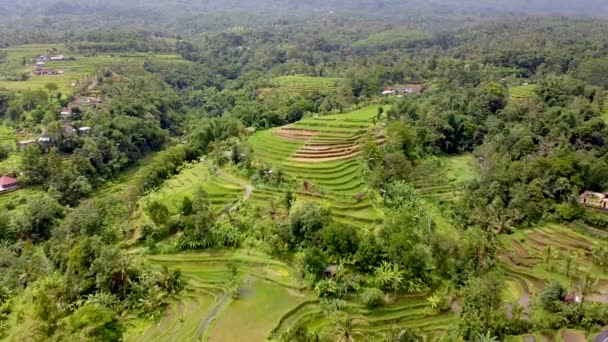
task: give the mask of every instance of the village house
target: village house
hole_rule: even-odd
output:
[[[86,126],[78,128],[78,132],[80,135],[84,135],[89,133],[91,129],[91,127]]]
[[[35,65],[36,69],[42,69],[45,65],[45,63],[41,61],[37,62]]]
[[[68,116],[72,114],[72,110],[73,109],[65,107],[67,108],[62,108],[60,112],[60,115],[63,116]]]
[[[22,140],[24,141],[19,141],[17,144],[19,150],[23,150],[28,146],[32,145],[36,143],[36,140]]]
[[[58,71],[49,69],[37,69],[35,72],[36,75],[41,76],[49,76],[58,75],[59,73]]]
[[[1,178],[0,176],[0,192],[3,192],[10,191],[18,189],[19,185],[17,179],[10,177],[6,176],[2,176]]]
[[[38,139],[38,143],[43,146],[46,147],[50,145],[52,141],[53,140],[49,137],[45,136],[40,136]]]
[[[338,267],[337,265],[331,265],[327,267],[326,268],[324,272],[325,277],[330,278],[332,278],[336,276],[339,268]]]
[[[75,133],[75,129],[70,125],[63,125],[62,128],[62,135],[66,138],[71,136]]]
[[[73,105],[85,105],[94,106],[98,105],[102,103],[102,100],[98,98],[77,98],[70,104]]]
[[[382,95],[395,95],[400,96],[408,94],[416,93],[420,93],[424,91],[425,89],[423,85],[419,84],[411,84],[407,85],[403,85],[387,86],[383,89]]]
[[[579,200],[581,204],[589,207],[593,207],[603,209],[608,209],[608,193],[602,193],[589,191],[585,191],[584,193],[580,195]]]
[[[71,57],[62,55],[58,55],[56,56],[51,56],[50,59],[52,61],[61,61],[71,59],[69,58]]]

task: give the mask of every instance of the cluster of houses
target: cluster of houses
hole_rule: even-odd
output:
[[[594,208],[608,210],[608,193],[602,193],[589,191],[585,191],[580,195],[579,200],[580,203],[585,206]]]
[[[91,127],[85,126],[74,128],[70,122],[71,117],[79,111],[78,107],[75,105],[85,105],[96,106],[102,103],[102,100],[98,98],[77,98],[67,107],[61,109],[59,114],[63,123],[62,126],[62,135],[67,138],[75,134],[81,135],[81,136],[89,134],[91,130]],[[17,146],[20,151],[31,145],[38,144],[44,148],[47,148],[53,145],[53,140],[49,135],[43,134],[36,139],[23,140],[18,142]]]
[[[64,71],[60,70],[56,70],[45,68],[46,62],[51,61],[57,61],[70,60],[72,57],[61,55],[53,56],[46,54],[37,57],[36,60],[34,73],[39,76],[54,76],[63,75]]]
[[[44,55],[39,55],[36,59],[37,62],[56,61],[70,60],[73,59],[69,56],[60,55],[56,55],[42,54]]]
[[[381,95],[390,96],[395,95],[393,96],[401,97],[408,94],[421,93],[425,90],[424,85],[420,84],[409,84],[407,85],[402,85],[386,86],[383,91]]]

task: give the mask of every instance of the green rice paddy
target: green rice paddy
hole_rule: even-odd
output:
[[[533,84],[529,84],[527,85],[513,86],[509,88],[509,91],[511,98],[518,99],[522,99],[526,98],[535,97],[536,96],[536,92],[537,86]]]
[[[500,247],[499,254],[501,262],[501,268],[506,276],[508,292],[505,296],[512,301],[517,301],[523,306],[527,306],[532,298],[541,291],[550,281],[557,280],[564,285],[572,288],[576,280],[580,278],[585,274],[591,274],[599,281],[596,293],[588,298],[592,301],[608,302],[608,273],[595,264],[590,252],[595,247],[601,245],[600,241],[581,233],[570,227],[559,225],[547,225],[528,230],[517,230],[514,234],[501,236],[499,240]],[[555,255],[548,260],[544,256],[548,245],[555,250]],[[572,258],[569,265],[566,256],[567,255]]]
[[[137,53],[133,52],[126,53],[102,54],[91,56],[69,51],[64,44],[31,44],[11,47],[3,49],[8,55],[8,62],[0,66],[0,77],[4,73],[28,73],[32,75],[25,81],[0,81],[0,86],[15,90],[43,89],[46,84],[55,82],[59,87],[59,91],[65,94],[69,94],[77,82],[90,75],[100,68],[118,64],[134,64],[141,65],[147,59],[153,59],[157,61],[184,62],[178,55],[166,54]],[[54,55],[61,54],[75,58],[75,60],[55,61],[46,62],[45,69],[64,70],[64,75],[48,76],[37,76],[32,73],[35,57],[48,52]]]
[[[179,269],[187,276],[188,282],[185,294],[172,300],[165,313],[158,322],[140,320],[131,326],[125,337],[125,341],[190,341],[199,339],[211,341],[260,341],[268,339],[274,340],[296,324],[303,324],[320,333],[331,334],[333,323],[322,310],[314,294],[303,289],[298,283],[291,265],[274,260],[265,255],[244,250],[220,251],[153,256],[148,258],[155,267],[166,266],[172,269]],[[440,313],[430,308],[425,296],[416,296],[401,296],[392,304],[373,310],[356,303],[350,304],[344,309],[355,318],[355,330],[379,337],[381,333],[396,327],[417,327],[428,335],[447,329],[457,317],[450,312]],[[228,262],[236,266],[239,285],[239,295],[236,300],[226,295],[229,278]]]
[[[421,162],[416,168],[412,179],[412,183],[421,195],[428,200],[436,201],[440,202],[445,201],[452,201],[461,197],[463,189],[468,183],[476,178],[478,174],[477,165],[473,155],[469,154],[464,155],[436,158],[432,158]]]
[[[362,164],[359,156],[360,140],[371,125],[378,112],[378,105],[371,105],[346,114],[339,114],[307,118],[293,124],[275,129],[256,133],[250,139],[256,162],[262,165],[272,165],[281,168],[292,180],[296,191],[301,196],[325,200],[330,203],[334,217],[338,221],[349,224],[359,225],[363,223],[373,224],[379,215],[367,198],[358,203],[354,198],[357,193],[364,193],[366,189]],[[256,189],[251,199],[262,200],[283,195],[267,188],[259,197]],[[309,184],[309,190],[303,184]]]

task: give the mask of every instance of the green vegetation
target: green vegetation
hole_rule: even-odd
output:
[[[281,94],[291,96],[308,94],[313,92],[326,93],[334,91],[341,80],[337,78],[323,77],[315,77],[303,75],[294,75],[292,76],[283,76],[272,78],[270,81],[270,88],[261,88],[261,94],[264,94],[275,91]]]
[[[608,200],[607,49],[608,24],[600,16],[605,8],[588,0],[552,3],[550,18],[543,0],[487,2],[437,0],[384,3],[369,0],[310,2],[278,6],[276,1],[190,2],[171,7],[162,1],[121,2],[109,0],[101,6],[91,0],[0,2],[0,175],[8,188],[17,180],[19,187],[0,192],[0,339],[10,341],[354,341],[584,341],[607,335],[608,317]],[[63,72],[52,76],[35,76],[36,57],[43,54],[70,56],[44,63],[44,68]],[[571,14],[593,13],[594,19],[569,18]]]
[[[117,65],[141,65],[147,60],[174,63],[179,63],[181,59],[179,55],[129,52],[91,55],[72,51],[62,44],[28,44],[1,49],[7,54],[7,62],[0,65],[0,87],[16,90],[44,89],[47,84],[52,83],[58,85],[58,91],[64,94],[71,94],[78,83],[84,80],[102,68]],[[62,70],[64,74],[53,76],[39,76],[34,74],[35,58],[46,53],[53,55],[66,55],[75,60],[53,61],[46,62],[44,68],[54,70]],[[27,79],[21,80],[8,80],[1,75],[12,75]]]
[[[527,85],[515,86],[509,87],[509,92],[511,97],[515,99],[523,99],[532,97],[537,96],[535,92],[537,88],[535,84],[529,84]]]
[[[410,44],[430,38],[432,36],[424,31],[414,30],[394,29],[373,34],[365,39],[356,42],[353,46],[360,49],[382,49],[404,47]]]

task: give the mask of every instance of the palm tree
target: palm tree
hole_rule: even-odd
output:
[[[574,272],[575,274],[578,273],[579,269],[579,265],[582,264],[585,258],[585,252],[582,250],[576,250],[572,252],[572,253],[574,260]]]
[[[354,336],[357,334],[354,330],[354,321],[351,317],[346,314],[339,316],[336,320],[335,333],[337,342],[355,342]]]
[[[601,267],[603,271],[607,271],[608,269],[608,247],[604,246],[600,246],[598,247],[594,247],[591,251],[591,255],[595,262],[595,263]]]
[[[545,264],[547,267],[551,262],[551,261],[555,259],[559,256],[558,251],[554,249],[551,245],[549,245],[543,250],[543,254],[542,257]]]
[[[427,300],[431,306],[432,309],[436,310],[441,302],[441,297],[436,294],[433,295],[427,298]]]
[[[384,288],[389,287],[394,290],[394,294],[396,297],[397,292],[401,287],[404,281],[403,272],[400,270],[398,265],[394,264],[384,261],[375,271],[375,281],[379,286]]]
[[[499,341],[496,337],[491,335],[489,330],[485,335],[480,333],[477,334],[474,339],[475,342],[497,342]]]
[[[578,290],[581,294],[581,299],[580,303],[581,307],[583,306],[586,296],[595,293],[598,284],[598,280],[593,278],[590,274],[586,273],[584,277],[580,279],[578,284],[577,285]]]
[[[398,265],[394,265],[392,271],[391,286],[394,291],[394,295],[396,298],[397,292],[400,288],[402,284],[404,279],[402,275],[402,273],[399,269]]]
[[[570,272],[572,267],[573,257],[571,254],[566,252],[567,253],[561,253],[561,259],[564,260],[565,264],[565,272],[567,277],[569,278],[570,276]]]

